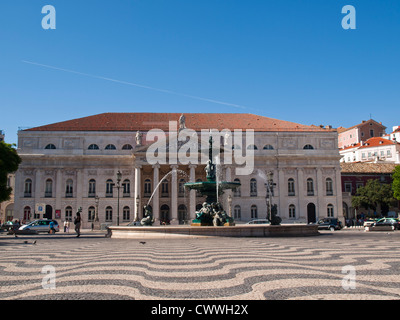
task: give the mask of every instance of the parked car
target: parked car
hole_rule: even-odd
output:
[[[395,229],[400,230],[400,224],[398,219],[394,218],[383,218],[375,222],[372,226],[391,226]]]
[[[38,232],[49,232],[50,228],[50,223],[52,220],[54,224],[54,228],[56,232],[59,232],[59,226],[57,221],[56,220],[44,219],[40,219],[31,222],[28,224],[24,225],[19,228],[19,230],[30,230]]]
[[[324,218],[326,219],[322,219],[317,222],[319,231],[320,230],[332,230],[330,231],[339,230],[343,228],[342,223],[336,218]]]
[[[268,224],[270,223],[269,220],[265,219],[256,219],[252,220],[246,223],[247,224]]]
[[[373,223],[377,222],[378,219],[368,219],[366,220],[365,220],[363,225],[364,227],[368,227],[372,225]]]

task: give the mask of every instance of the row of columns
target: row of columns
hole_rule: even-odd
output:
[[[170,205],[171,219],[173,221],[178,221],[178,180],[177,175],[178,165],[173,165],[169,168],[171,168],[171,207]],[[141,165],[137,165],[135,168],[135,187],[134,196],[136,203],[134,213],[134,220],[136,221],[139,219],[141,210],[142,210],[144,203],[142,203],[141,194]],[[156,218],[160,218],[160,197],[159,190],[153,194],[152,200],[153,216]],[[153,192],[158,186],[160,182],[160,165],[157,164],[152,166],[153,170]],[[189,202],[189,206],[188,210],[189,214],[195,212],[196,202],[196,190],[190,190]],[[195,182],[195,173],[196,165],[189,165],[190,172],[189,177],[189,182]]]

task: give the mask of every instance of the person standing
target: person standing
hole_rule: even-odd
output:
[[[75,230],[77,234],[77,238],[78,237],[80,236],[81,220],[81,216],[79,211],[78,211],[75,218],[74,222],[75,226]]]

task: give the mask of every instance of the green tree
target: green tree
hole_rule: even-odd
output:
[[[384,184],[380,183],[377,179],[371,179],[367,181],[365,186],[358,188],[356,195],[352,197],[352,205],[355,207],[363,207],[367,209],[371,209],[375,211],[380,204],[382,215],[386,215],[394,201],[393,192],[392,188],[390,184]]]
[[[393,178],[392,187],[394,198],[397,198],[395,199],[400,200],[400,166],[396,166],[393,173]]]
[[[21,163],[21,159],[17,153],[17,152],[13,146],[2,141],[0,143],[0,202],[4,201],[9,199],[13,188],[7,186],[8,174],[14,172],[18,169],[19,164]]]

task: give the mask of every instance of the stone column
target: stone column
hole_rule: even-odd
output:
[[[323,203],[323,199],[324,195],[323,188],[325,182],[323,179],[322,171],[321,168],[317,168],[317,195],[316,214],[316,220],[317,222],[320,218],[320,214],[321,210],[320,209]]]
[[[230,208],[228,200],[230,195],[232,198],[232,191],[233,190],[229,189],[224,192],[225,194],[225,202],[223,206],[224,209],[227,214],[231,216],[232,214],[232,208]],[[231,169],[231,167],[230,166],[226,166],[225,174],[225,178],[227,182],[232,182]]]
[[[278,206],[279,215],[282,219],[287,218],[288,214],[286,213],[285,206],[285,198],[287,195],[287,183],[285,182],[284,175],[284,171],[281,167],[278,170],[278,186],[277,186],[279,190],[279,208]]]
[[[302,168],[298,168],[297,170],[298,190],[298,206],[296,214],[299,218],[302,217],[303,209],[303,205],[305,197],[304,194],[304,173]]]
[[[138,221],[140,216],[141,200],[141,167],[140,165],[136,165],[135,168],[135,181],[134,200],[134,221]]]
[[[33,210],[35,210],[36,206],[36,204],[41,203],[41,199],[44,195],[44,190],[42,190],[42,171],[41,169],[37,169],[35,173],[35,184],[34,189],[35,201]],[[41,214],[40,218],[43,218],[43,214]]]
[[[153,217],[156,219],[160,220],[160,215],[159,196],[159,190],[157,189],[153,196],[152,201]],[[153,193],[159,182],[159,171],[160,165],[158,164],[152,166],[153,168]]]
[[[58,169],[56,175],[56,191],[55,189],[56,195],[56,203],[54,212],[57,210],[62,210],[61,205],[61,199],[64,191],[62,187],[62,169]]]
[[[178,186],[177,183],[177,170],[178,166],[176,165],[172,165],[171,168],[172,168],[171,187],[171,224],[177,224],[179,223],[178,218],[178,210],[177,206],[178,202],[177,191]]]
[[[343,205],[342,194],[341,179],[341,175],[340,168],[335,167],[337,168],[333,169],[335,170],[335,175],[336,195],[336,200],[337,206],[336,204],[337,215],[338,219],[342,222],[343,225],[345,225],[345,218],[343,215]],[[336,216],[335,211],[334,214]]]
[[[188,219],[192,220],[193,219],[195,218],[196,204],[196,190],[192,190],[194,189],[190,190],[190,202],[189,206]],[[190,172],[190,182],[195,182],[195,170],[197,166],[191,164],[190,166],[189,164]]]

